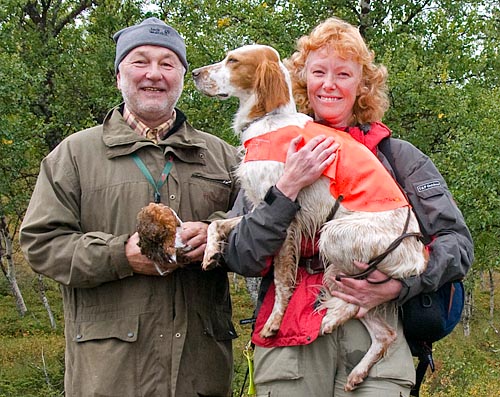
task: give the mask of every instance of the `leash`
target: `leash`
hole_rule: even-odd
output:
[[[243,350],[243,354],[247,361],[248,366],[240,393],[240,397],[244,396],[243,395],[245,386],[248,378],[249,382],[247,396],[255,396],[256,393],[253,374],[254,374],[253,362],[254,352],[253,346],[250,340],[247,344]]]
[[[357,274],[353,275],[337,275],[335,280],[340,281],[344,278],[349,278],[359,280],[367,279],[370,274],[377,270],[377,265],[381,263],[386,257],[398,247],[405,238],[411,237],[415,237],[421,239],[422,237],[421,233],[415,232],[407,232],[408,227],[410,219],[411,212],[411,208],[412,207],[408,206],[408,212],[404,227],[401,235],[394,240],[385,251],[373,258],[368,262],[369,267],[363,271]],[[372,284],[382,284],[391,280],[391,277],[387,277],[386,279],[379,281],[372,281],[368,280],[366,281]]]
[[[344,197],[343,195],[339,195],[339,196],[336,200],[325,222],[327,222],[333,219],[340,206],[341,202],[343,201]]]
[[[161,197],[160,190],[161,188],[167,180],[169,174],[172,168],[173,164],[173,157],[170,157],[165,166],[162,172],[158,181],[155,181],[151,174],[149,170],[144,163],[137,154],[138,153],[133,153],[132,156],[135,163],[151,185],[152,185],[155,191],[154,194],[154,202],[157,204],[161,202]]]

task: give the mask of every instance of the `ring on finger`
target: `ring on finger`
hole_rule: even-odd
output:
[[[170,269],[166,269],[166,270],[161,269],[159,265],[155,262],[154,261],[154,265],[156,269],[160,276],[164,276],[168,275],[171,271]]]

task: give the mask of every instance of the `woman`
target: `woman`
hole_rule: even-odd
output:
[[[473,258],[472,240],[461,213],[454,203],[444,180],[429,158],[408,142],[390,138],[390,146],[399,182],[409,197],[429,244],[430,256],[428,268],[423,275],[407,280],[391,280],[380,285],[372,282],[386,279],[385,275],[375,270],[366,281],[343,278],[339,281],[330,280],[338,286],[332,294],[361,307],[358,318],[380,303],[394,301],[394,310],[386,312],[386,320],[398,331],[398,337],[385,356],[372,368],[364,382],[353,392],[345,392],[344,387],[348,374],[364,355],[372,341],[359,319],[350,320],[331,334],[320,336],[318,315],[314,313],[315,296],[307,292],[315,275],[302,271],[279,332],[276,337],[263,340],[258,337],[258,330],[272,301],[272,258],[282,243],[288,226],[299,208],[295,200],[300,189],[315,181],[335,155],[335,144],[318,136],[297,152],[298,139],[290,147],[283,177],[268,193],[265,199],[252,213],[248,213],[244,198],[240,196],[233,210],[234,214],[247,214],[231,235],[224,257],[231,270],[246,276],[264,275],[257,308],[258,315],[253,340],[255,344],[255,380],[258,396],[408,396],[415,379],[413,360],[401,328],[397,307],[411,297],[421,292],[434,290],[447,281],[461,278],[467,273]],[[380,122],[388,106],[385,67],[374,64],[374,56],[355,27],[337,18],[330,18],[319,25],[309,34],[298,41],[297,50],[287,62],[294,85],[294,94],[299,110],[314,117],[315,121],[347,132],[375,153],[387,169],[392,170],[387,160],[377,147],[381,140],[390,136],[390,130]],[[304,244],[301,255],[313,258],[317,251],[312,244]],[[358,262],[361,271],[368,265]],[[329,160],[323,161],[325,152]]]

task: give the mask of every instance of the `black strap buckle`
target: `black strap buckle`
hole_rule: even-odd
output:
[[[307,273],[312,275],[315,274],[321,273],[324,271],[321,269],[314,269],[312,268],[313,260],[312,258],[308,258],[303,260],[304,262],[304,268],[305,268]]]

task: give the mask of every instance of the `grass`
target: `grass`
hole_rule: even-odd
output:
[[[56,283],[46,279],[48,298],[57,321],[57,329],[51,328],[48,316],[38,296],[36,275],[21,266],[18,276],[18,280],[29,311],[23,318],[18,315],[13,298],[5,278],[0,278],[0,397],[54,397],[63,395],[64,346],[62,308],[59,290]],[[436,365],[436,373],[428,372],[421,390],[421,397],[500,397],[500,336],[490,324],[488,320],[488,292],[475,291],[475,308],[471,325],[472,335],[465,338],[461,325],[447,338],[435,344],[434,358]],[[233,385],[234,397],[239,396],[244,381],[247,364],[242,352],[250,337],[251,325],[240,325],[239,320],[252,317],[253,306],[247,294],[243,278],[239,277],[235,279],[231,278],[235,327],[240,337],[234,341],[234,361],[235,373]],[[500,315],[498,308],[493,323],[499,329]],[[500,308],[500,299],[497,292],[496,307]],[[495,279],[500,284],[500,274]]]
[[[492,324],[489,320],[489,291],[476,290],[474,297],[475,302],[471,327],[471,334],[468,338],[464,336],[462,324],[459,324],[450,336],[436,343],[434,356],[436,363],[436,372],[432,374],[428,373],[422,388],[422,396],[445,397],[453,396],[468,397],[500,397],[500,335],[498,331],[500,320],[500,299],[498,291],[495,296],[495,306],[496,310]],[[497,274],[495,278],[497,289],[500,282],[500,275]]]
[[[57,321],[57,329],[52,329],[47,313],[40,300],[37,288],[37,278],[32,272],[24,268],[19,267],[17,277],[28,311],[24,317],[19,316],[7,282],[5,278],[0,279],[0,363],[0,397],[50,397],[63,395],[64,347],[62,304],[58,287],[55,282],[45,280],[47,287],[46,293]]]

